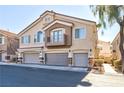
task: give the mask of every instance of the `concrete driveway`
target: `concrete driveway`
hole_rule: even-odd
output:
[[[78,72],[68,71],[54,70],[38,68],[25,67],[11,66],[4,65],[0,65],[0,86],[3,87],[75,87],[79,85],[84,86],[90,86],[92,85],[88,82],[80,81],[85,78],[86,75],[87,77],[88,72]]]
[[[92,72],[88,73],[88,74],[82,81],[81,79],[82,83],[84,81],[91,83],[91,87],[124,87],[124,75],[122,74],[116,73],[118,74],[107,74],[109,73],[105,74],[107,73],[101,74],[95,73],[91,71]],[[80,85],[78,85],[78,87],[83,87]]]

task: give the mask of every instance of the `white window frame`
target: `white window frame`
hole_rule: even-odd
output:
[[[55,28],[57,29],[53,29],[50,34],[50,40],[52,43],[56,43],[63,42],[64,38],[65,30],[64,28]],[[53,39],[53,32],[60,31],[61,29],[62,33],[62,38],[63,40],[58,42],[54,42]]]
[[[30,44],[31,39],[30,35],[25,35],[21,37],[21,43],[24,44]],[[29,37],[28,40],[29,38],[29,42],[24,42],[24,38],[27,38],[25,37]],[[22,43],[22,39],[23,37],[23,41]]]
[[[5,41],[4,43],[5,39],[5,37],[4,36],[0,36],[1,40],[2,38],[2,43],[0,43],[0,45],[4,45]]]
[[[87,39],[86,38],[87,34],[87,30],[86,27],[78,27],[74,28],[74,35],[73,36],[75,40]],[[85,32],[85,36],[81,38],[77,38],[75,37],[76,31],[76,29],[86,29],[84,30]]]

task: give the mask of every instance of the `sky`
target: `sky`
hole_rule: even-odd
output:
[[[28,5],[5,5],[7,6],[3,5],[0,5],[0,29],[9,30],[7,31],[13,32],[17,34],[30,24],[38,18],[41,14],[47,10],[52,10],[58,13],[64,14],[67,15],[81,18],[94,21],[98,23],[98,18],[94,17],[94,15],[92,13],[90,8],[89,7],[89,6],[84,5],[80,6],[82,5],[75,6],[77,5],[32,5],[34,6]],[[98,31],[98,36],[99,40],[108,41],[112,42],[115,37],[119,31],[119,27],[118,24],[116,24],[111,27],[106,28],[108,29],[103,29]],[[104,31],[104,35],[101,34],[102,31]]]

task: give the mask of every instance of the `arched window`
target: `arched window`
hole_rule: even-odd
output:
[[[43,33],[42,31],[38,31],[36,35],[35,36],[35,40],[34,38],[35,42],[42,43],[43,43],[44,39],[43,41],[44,38]]]

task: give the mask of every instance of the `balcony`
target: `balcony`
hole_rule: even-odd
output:
[[[64,35],[63,34],[63,39],[64,40],[55,42],[51,41],[51,37],[47,37],[46,47],[47,45],[47,47],[54,46],[62,46],[66,45],[66,37],[68,36]]]

